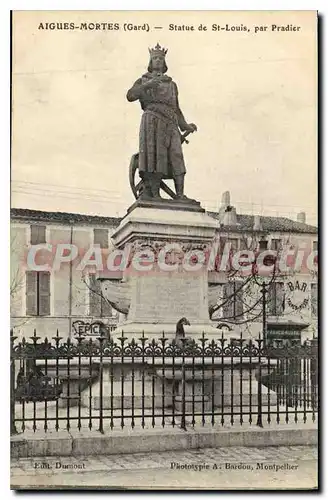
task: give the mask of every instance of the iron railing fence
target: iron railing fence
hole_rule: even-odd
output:
[[[65,340],[58,333],[54,338],[41,341],[36,333],[28,339],[19,339],[11,333],[11,433],[30,430],[97,429],[102,432],[120,428],[179,426],[183,429],[200,425],[225,426],[249,424],[261,426],[265,423],[305,422],[309,419],[316,421],[318,406],[318,352],[316,344],[305,345],[276,343],[275,347],[266,344],[263,338],[251,339],[227,339],[222,335],[216,339],[208,338],[203,334],[197,339],[171,340],[164,335],[156,340],[147,338],[144,334],[138,339],[131,338],[127,334],[115,339],[100,336],[89,340],[82,336]]]

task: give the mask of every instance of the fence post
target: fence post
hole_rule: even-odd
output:
[[[11,359],[11,364],[10,369],[11,373],[10,377],[11,391],[11,405],[10,410],[11,416],[10,429],[10,433],[11,435],[16,434],[18,433],[15,424],[15,363],[14,359]]]
[[[261,355],[261,351],[262,347],[261,345],[262,341],[259,337],[258,341],[259,343],[259,372],[258,376],[257,393],[257,399],[258,409],[257,422],[256,426],[263,427],[262,416],[262,376]]]
[[[185,336],[185,332],[183,332],[183,338],[181,339],[182,343],[182,407],[181,424],[180,428],[184,430],[186,430],[186,417],[185,412],[186,414],[185,397],[185,343],[186,341]]]
[[[262,324],[263,344],[265,350],[267,346],[267,331],[266,312],[267,305],[266,294],[268,293],[267,289],[267,285],[264,283],[262,283],[261,293],[262,295]]]
[[[261,286],[262,302],[262,331],[263,339],[258,338],[259,346],[259,372],[257,388],[258,390],[257,399],[258,407],[257,426],[263,427],[262,416],[262,370],[261,363],[262,341],[263,345],[265,351],[267,347],[267,335],[266,312],[266,303],[267,285],[263,282]]]
[[[99,398],[100,402],[99,407],[99,432],[103,434],[104,434],[103,421],[103,344],[105,340],[105,338],[101,332],[100,337],[96,338],[99,340],[99,352],[100,356],[99,371]]]

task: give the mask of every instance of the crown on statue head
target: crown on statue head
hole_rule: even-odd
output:
[[[164,58],[166,54],[168,50],[169,49],[165,49],[165,48],[160,46],[158,42],[157,44],[154,48],[150,49],[148,49],[149,51],[150,57],[152,57],[156,55],[162,55]]]

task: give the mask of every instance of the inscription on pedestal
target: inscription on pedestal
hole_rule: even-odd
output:
[[[134,285],[136,290],[135,297],[135,303],[131,305],[129,318],[140,321],[167,322],[177,322],[182,316],[186,316],[190,320],[198,320],[208,321],[208,315],[205,298],[206,296],[206,284],[203,275],[193,275],[190,273],[163,273],[163,275],[154,277],[148,276],[141,276],[135,280]]]

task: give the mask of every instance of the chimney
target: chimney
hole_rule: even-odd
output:
[[[306,222],[306,214],[305,212],[301,212],[297,214],[297,222],[299,222],[305,224]]]
[[[240,224],[237,221],[237,219],[236,208],[231,205],[230,192],[231,191],[225,191],[222,195],[221,201],[221,205],[219,211],[219,220],[221,225],[228,226],[236,226]]]
[[[227,207],[230,207],[230,193],[231,192],[227,191],[223,193],[221,198],[221,202],[218,214],[219,214],[219,220],[221,224],[224,224],[224,215],[226,211]]]
[[[222,206],[226,206],[224,207],[230,206],[230,193],[231,192],[227,191],[222,194],[221,205]]]
[[[254,221],[253,230],[256,231],[261,231],[262,229],[262,227],[260,217],[259,215],[255,215],[254,217]]]

